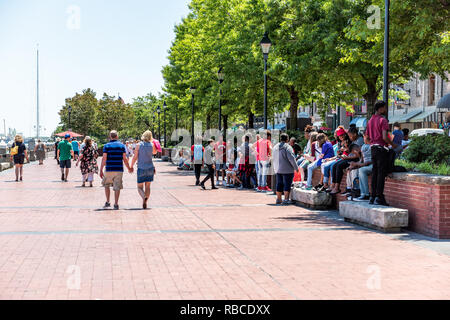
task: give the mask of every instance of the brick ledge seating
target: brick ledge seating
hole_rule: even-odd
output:
[[[418,233],[440,239],[450,239],[450,176],[440,176],[421,173],[408,172],[406,173],[394,173],[392,178],[386,178],[385,195],[387,201],[391,206],[408,210],[409,216],[409,224],[408,229]],[[318,184],[320,177],[320,170],[318,169],[313,172],[313,185]],[[347,200],[341,193],[332,202],[336,201],[336,207],[338,207],[340,202]],[[341,190],[345,190],[346,186],[346,173],[344,175],[341,186]],[[369,176],[369,187],[371,182],[371,176]]]
[[[400,232],[402,228],[406,228],[408,225],[408,210],[390,207],[371,205],[365,202],[342,201],[339,205],[339,214],[347,221],[385,232]]]
[[[297,203],[303,206],[313,209],[325,209],[329,208],[332,204],[332,197],[330,194],[323,192],[320,193],[313,190],[307,190],[299,188],[293,188],[291,192],[291,199]]]

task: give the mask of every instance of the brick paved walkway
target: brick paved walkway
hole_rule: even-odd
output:
[[[0,299],[372,299],[450,299],[450,257],[440,252],[386,235],[348,224],[338,220],[335,212],[316,212],[298,207],[277,207],[272,205],[275,197],[252,192],[225,189],[203,191],[192,185],[194,180],[191,173],[179,172],[166,163],[157,162],[157,174],[150,202],[150,210],[139,210],[141,201],[135,189],[135,175],[126,174],[119,211],[100,210],[104,202],[103,190],[99,186],[98,176],[94,188],[80,188],[79,169],[72,169],[68,184],[60,181],[60,173],[53,160],[47,160],[44,166],[32,164],[25,167],[24,183],[13,182],[13,171],[0,172]]]

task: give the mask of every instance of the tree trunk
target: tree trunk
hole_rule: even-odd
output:
[[[298,93],[298,92],[293,85],[287,88],[290,95],[290,129],[293,130],[297,130],[298,128],[298,123],[297,119],[298,109],[299,100]]]
[[[254,127],[254,114],[251,112],[249,112],[248,117],[248,127],[249,129],[253,129]]]
[[[366,92],[363,96],[366,101],[367,105],[367,117],[369,120],[374,113],[375,112],[374,107],[376,102],[378,98],[378,93],[379,93],[376,87],[377,77],[370,79],[365,79],[367,87],[367,91]]]

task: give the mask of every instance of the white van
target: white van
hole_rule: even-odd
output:
[[[444,134],[444,130],[443,129],[425,128],[421,128],[423,129],[419,129],[413,130],[410,134],[410,136],[420,136],[434,134]]]

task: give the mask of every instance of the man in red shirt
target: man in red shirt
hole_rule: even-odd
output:
[[[369,203],[379,205],[388,206],[384,196],[384,189],[386,173],[386,170],[389,164],[388,146],[390,145],[395,149],[397,146],[391,139],[388,134],[389,129],[390,130],[388,121],[385,116],[387,112],[387,104],[383,101],[378,101],[375,105],[375,113],[369,121],[366,131],[366,135],[370,138],[371,144],[371,151],[373,167],[372,172],[372,194]]]

